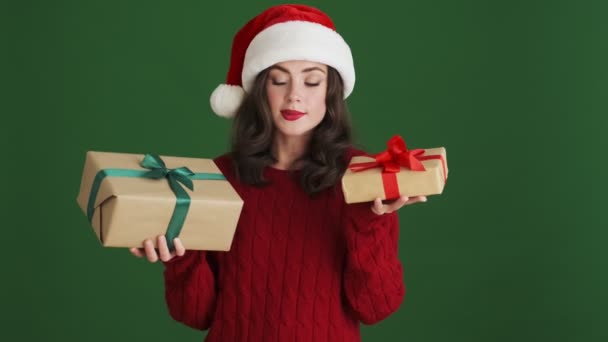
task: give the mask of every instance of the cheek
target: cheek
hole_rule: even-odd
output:
[[[279,108],[281,104],[282,94],[280,94],[276,87],[268,87],[266,88],[267,94],[268,104],[274,113],[275,109]]]
[[[326,93],[325,95],[326,90],[322,89],[314,94],[313,99],[313,107],[315,112],[321,115],[324,115],[326,111]]]

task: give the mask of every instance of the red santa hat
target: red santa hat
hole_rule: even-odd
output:
[[[210,99],[211,108],[217,115],[225,117],[233,117],[238,109],[246,93],[250,91],[257,74],[267,68],[277,63],[290,60],[304,60],[326,64],[332,67],[338,71],[344,84],[344,98],[348,97],[354,88],[355,76],[353,60],[350,48],[344,40],[336,31],[332,20],[324,13],[318,9],[309,6],[288,4],[271,7],[252,19],[238,31],[233,40],[230,64],[225,84],[220,84],[213,92]]]

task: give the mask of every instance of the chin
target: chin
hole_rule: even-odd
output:
[[[290,128],[284,127],[279,127],[277,128],[280,133],[285,136],[294,137],[304,136],[310,134],[313,130],[308,128],[304,128],[288,127]]]

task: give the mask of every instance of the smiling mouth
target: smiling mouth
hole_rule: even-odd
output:
[[[294,121],[300,118],[306,114],[306,113],[301,112],[294,110],[281,110],[281,113],[284,118],[289,121]]]

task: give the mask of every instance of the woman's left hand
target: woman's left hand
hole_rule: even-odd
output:
[[[384,203],[380,198],[376,198],[371,207],[372,212],[373,212],[377,215],[382,215],[386,213],[391,213],[397,210],[406,205],[409,205],[418,202],[426,202],[427,200],[426,196],[418,196],[410,197],[406,196],[402,196],[396,200],[388,203]]]

